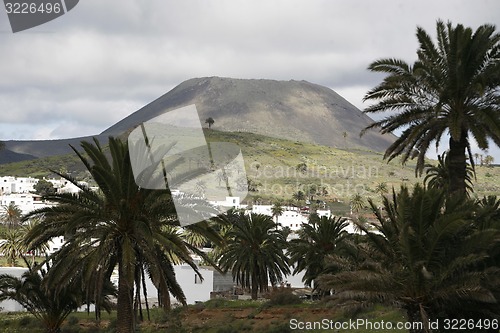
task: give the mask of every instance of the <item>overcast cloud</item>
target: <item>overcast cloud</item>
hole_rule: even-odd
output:
[[[221,76],[240,78],[262,78],[282,80],[305,80],[330,87],[361,109],[367,106],[362,103],[363,94],[381,80],[381,76],[366,71],[368,64],[381,57],[394,57],[413,62],[417,45],[415,35],[416,27],[421,26],[433,35],[437,18],[477,28],[480,24],[493,23],[500,29],[500,0],[399,1],[395,0],[365,1],[276,0],[240,1],[180,0],[176,1],[154,0],[82,0],[73,10],[58,19],[38,27],[15,34],[11,32],[6,13],[0,10],[0,140],[19,139],[53,139],[96,134],[165,93],[181,82],[192,77]],[[500,149],[494,152],[496,163],[500,162]]]

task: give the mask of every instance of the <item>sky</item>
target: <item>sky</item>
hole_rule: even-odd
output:
[[[380,58],[399,58],[411,63],[416,59],[417,43],[415,33],[418,25],[434,36],[436,21],[440,19],[476,28],[485,23],[495,24],[500,31],[500,0],[422,0],[418,1],[398,0],[361,1],[351,0],[131,0],[81,0],[73,10],[49,23],[13,34],[6,13],[0,9],[0,140],[56,139],[97,134],[165,93],[183,81],[195,77],[213,76],[284,80],[304,80],[331,88],[362,110],[369,105],[361,100],[368,90],[381,82],[383,76],[367,71],[367,65]],[[500,148],[492,149],[488,153],[494,156],[496,164],[500,162]]]

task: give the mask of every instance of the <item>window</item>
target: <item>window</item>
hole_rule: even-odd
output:
[[[195,275],[195,284],[202,284],[202,281],[200,277],[196,274]]]

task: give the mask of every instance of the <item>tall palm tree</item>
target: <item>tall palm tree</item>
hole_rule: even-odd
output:
[[[419,27],[416,34],[419,44],[417,52],[418,59],[411,65],[400,59],[381,59],[374,62],[368,67],[372,71],[388,74],[381,84],[372,89],[365,95],[364,100],[379,100],[363,112],[373,113],[390,111],[391,114],[367,127],[363,132],[372,128],[380,128],[381,133],[389,133],[399,129],[403,130],[402,134],[386,151],[384,157],[390,160],[401,155],[403,163],[417,155],[416,173],[421,174],[425,164],[424,157],[430,145],[434,141],[437,147],[443,135],[449,134],[449,148],[450,192],[464,194],[466,190],[466,154],[473,161],[469,140],[471,136],[475,139],[480,149],[487,150],[490,138],[496,145],[500,145],[500,99],[498,94],[500,82],[500,34],[495,32],[495,27],[491,25],[482,25],[474,31],[460,24],[456,26],[437,21],[437,46],[425,31]]]
[[[278,221],[279,217],[283,214],[284,210],[281,202],[280,201],[276,201],[271,208],[271,213],[273,218],[275,218],[275,221],[277,225],[279,224]]]
[[[23,218],[39,217],[42,221],[26,235],[26,241],[32,249],[54,237],[63,235],[67,240],[63,247],[52,257],[54,264],[49,275],[49,284],[63,286],[83,269],[88,282],[94,284],[97,294],[101,290],[104,282],[109,280],[114,268],[118,265],[117,330],[121,333],[129,333],[134,331],[135,319],[133,308],[134,299],[133,292],[137,276],[147,272],[161,296],[159,302],[167,308],[170,304],[169,293],[185,305],[185,296],[175,277],[172,262],[174,256],[187,263],[199,274],[198,268],[190,256],[190,251],[197,252],[196,248],[184,242],[179,233],[169,232],[169,226],[179,226],[170,190],[150,190],[138,186],[134,179],[128,145],[117,139],[110,138],[109,143],[110,161],[104,148],[94,138],[94,143],[82,142],[81,145],[88,158],[72,147],[99,187],[99,191],[95,191],[88,187],[79,183],[69,175],[59,174],[78,187],[80,192],[75,194],[65,193],[46,195],[46,199],[58,205],[35,210]]]
[[[311,286],[319,275],[325,270],[326,258],[337,251],[343,240],[346,234],[345,228],[349,225],[345,218],[340,217],[336,218],[323,216],[319,218],[316,214],[312,214],[307,224],[303,224],[298,232],[299,237],[290,241],[288,245],[288,253],[290,257],[290,262],[295,265],[293,274],[305,271],[303,281],[306,285]],[[318,286],[314,285],[315,289]]]
[[[288,259],[284,252],[286,245],[286,239],[284,233],[276,229],[276,225],[270,216],[261,214],[256,214],[246,215],[242,213],[235,213],[231,220],[233,224],[231,228],[227,233],[227,244],[220,252],[219,264],[222,269],[226,270],[230,270],[234,280],[244,288],[250,288],[252,299],[257,299],[258,291],[267,291],[269,283],[275,285],[281,281],[284,275],[290,274],[290,270],[288,264]]]
[[[408,322],[422,322],[424,329],[411,332],[429,332],[426,328],[428,322],[444,316],[450,318],[489,318],[500,310],[499,303],[494,295],[498,289],[498,268],[488,265],[488,251],[498,246],[499,232],[488,228],[481,229],[477,227],[477,206],[470,200],[463,197],[449,199],[444,192],[438,189],[427,189],[416,185],[412,192],[404,186],[398,194],[393,191],[392,198],[384,198],[384,209],[378,209],[370,199],[371,208],[378,221],[370,223],[375,232],[370,231],[367,227],[361,226],[366,233],[366,245],[358,246],[362,259],[357,264],[342,272],[323,276],[318,280],[322,287],[335,289],[338,303],[350,306],[356,304],[363,306],[376,303],[384,303],[399,306],[406,311]]]
[[[24,236],[25,235],[30,233],[33,228],[41,222],[40,219],[31,219],[22,225],[21,230],[22,235],[21,240],[24,253],[25,252],[31,252],[32,260],[31,264],[35,266],[35,260],[36,256],[44,255],[48,252],[49,248],[49,246],[48,242],[42,243],[39,244],[37,248],[33,248],[29,249],[26,244],[23,240]]]

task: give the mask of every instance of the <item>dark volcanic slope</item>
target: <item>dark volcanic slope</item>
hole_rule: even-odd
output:
[[[224,131],[244,131],[293,140],[304,141],[342,148],[346,145],[343,134],[347,132],[347,147],[383,151],[396,139],[393,135],[381,135],[374,130],[359,138],[360,131],[374,121],[331,89],[304,81],[250,80],[212,77],[191,79],[182,83],[166,94],[101,133],[105,135],[118,135],[147,120],[173,109],[195,103],[202,122],[210,116],[215,120],[214,128]]]
[[[36,158],[66,154],[72,152],[70,145],[74,146],[75,148],[80,149],[80,141],[92,141],[93,137],[89,136],[87,137],[82,137],[65,139],[55,140],[41,140],[19,141],[11,140],[13,141],[4,141],[7,149],[18,154],[31,156]],[[10,158],[10,155],[3,155],[1,151],[0,156],[4,156],[3,160],[0,157],[0,164],[14,162],[17,160]],[[95,137],[100,141],[103,142],[107,140],[107,136],[101,136],[99,135]]]

